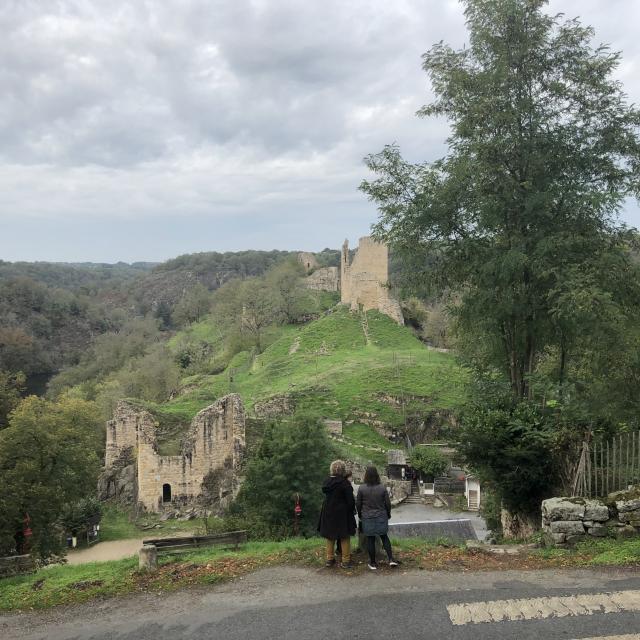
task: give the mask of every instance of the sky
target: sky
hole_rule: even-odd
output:
[[[458,0],[101,0],[1,0],[0,13],[0,260],[113,262],[158,261],[191,252],[255,249],[320,250],[367,234],[378,213],[357,187],[368,174],[362,158],[396,141],[408,159],[429,161],[445,155],[446,121],[418,119],[414,113],[432,97],[427,77],[421,68],[421,55],[440,39],[458,48],[467,41],[462,11]],[[624,53],[618,74],[631,101],[640,103],[640,2],[636,0],[550,0],[549,11],[579,18],[596,29],[596,40]],[[640,226],[640,209],[630,201],[621,216],[631,226]]]

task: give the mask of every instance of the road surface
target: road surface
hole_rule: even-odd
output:
[[[640,639],[640,573],[632,570],[497,572],[466,573],[386,570],[362,575],[349,575],[338,569],[310,569],[281,567],[266,569],[217,587],[190,589],[165,595],[144,594],[33,614],[0,616],[0,636],[3,640],[26,639],[163,640],[167,639],[248,640],[258,639],[297,640],[348,640],[412,638],[423,640],[566,640],[592,638],[615,640]]]
[[[402,503],[398,506],[393,508],[390,523],[401,523],[431,521],[465,519],[470,520],[473,527],[479,540],[484,540],[489,534],[485,521],[477,512],[463,511],[454,512],[444,508],[436,508],[432,506],[414,503]]]

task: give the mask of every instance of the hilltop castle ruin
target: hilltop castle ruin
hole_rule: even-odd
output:
[[[389,285],[388,266],[388,248],[386,244],[378,242],[370,237],[364,237],[359,239],[359,246],[351,262],[350,258],[348,240],[344,242],[342,249],[340,282],[341,302],[349,305],[352,310],[368,310],[375,309],[387,315],[400,324],[405,324],[399,302],[391,296]]]
[[[300,253],[297,258],[309,274],[305,281],[306,287],[313,290],[340,291],[342,304],[349,305],[353,311],[375,309],[387,315],[400,324],[405,324],[399,302],[391,294],[389,285],[388,264],[388,246],[367,236],[360,238],[358,247],[351,261],[348,242],[346,239],[342,248],[340,269],[333,267],[319,268],[314,255],[310,253]]]
[[[151,512],[157,512],[168,506],[183,506],[193,504],[206,496],[211,501],[222,504],[234,497],[239,487],[238,474],[245,451],[245,411],[239,395],[231,393],[202,410],[196,415],[182,443],[182,452],[178,455],[160,455],[158,451],[158,423],[150,412],[126,400],[119,401],[113,419],[107,423],[105,470],[100,479],[99,492],[102,498],[115,497]]]

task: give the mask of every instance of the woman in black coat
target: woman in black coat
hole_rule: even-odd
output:
[[[321,535],[327,539],[326,553],[327,561],[327,566],[333,566],[335,562],[335,543],[339,539],[342,552],[342,568],[351,568],[350,557],[351,553],[350,538],[356,531],[354,514],[355,504],[352,486],[346,477],[346,470],[345,463],[338,459],[330,465],[330,475],[323,483],[322,490],[325,496],[320,516],[318,529]]]

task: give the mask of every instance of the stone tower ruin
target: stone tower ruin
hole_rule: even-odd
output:
[[[391,296],[389,285],[388,264],[388,248],[386,244],[378,242],[370,237],[364,237],[359,239],[359,246],[352,260],[350,260],[349,245],[346,239],[342,247],[340,280],[341,302],[348,305],[353,311],[374,309],[389,316],[399,324],[405,324],[399,302]]]
[[[224,493],[232,497],[239,487],[238,476],[245,450],[245,411],[239,395],[231,393],[202,410],[194,418],[182,444],[182,452],[178,455],[162,455],[158,454],[157,424],[153,414],[127,400],[119,401],[113,419],[107,423],[105,469],[100,480],[99,491],[102,497],[117,497],[123,490],[117,485],[123,470],[130,469],[128,475],[133,485],[127,500],[148,511],[157,512],[168,506],[184,506],[196,502],[210,487],[205,487],[207,478],[215,478],[216,491],[221,491],[218,497],[221,501]]]

